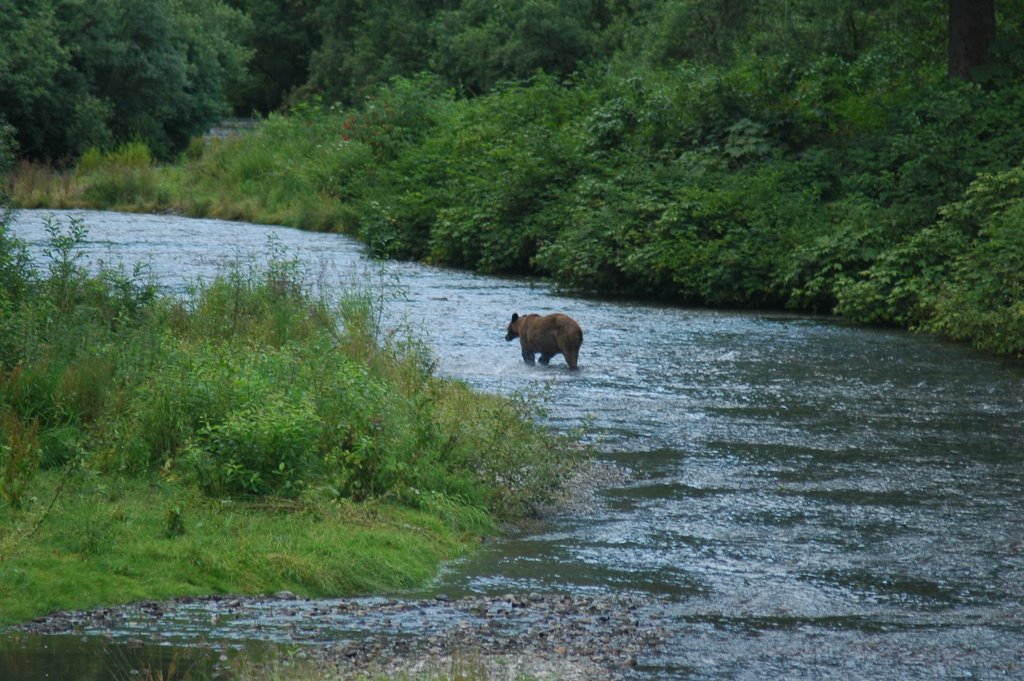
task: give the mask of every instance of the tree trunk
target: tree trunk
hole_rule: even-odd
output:
[[[949,0],[948,22],[948,77],[971,81],[971,71],[986,61],[989,49],[994,41],[996,28],[995,11],[995,0]]]

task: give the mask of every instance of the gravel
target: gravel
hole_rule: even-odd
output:
[[[134,604],[118,608],[54,613],[17,627],[25,633],[103,636],[129,644],[151,640],[156,629],[162,642],[187,645],[210,644],[230,646],[232,642],[259,639],[288,645],[287,660],[298,660],[347,678],[357,674],[382,675],[448,672],[466,665],[487,670],[490,678],[620,679],[629,677],[645,657],[656,655],[666,636],[657,600],[639,596],[577,596],[537,594],[406,600],[377,598],[327,601],[299,599],[287,592],[266,598],[194,598]]]

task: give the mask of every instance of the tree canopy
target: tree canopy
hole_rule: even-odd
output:
[[[947,14],[924,0],[842,0],[827,4],[808,0],[347,0],[0,0],[0,115],[15,128],[20,155],[34,158],[67,159],[92,146],[104,147],[138,137],[161,157],[181,149],[189,138],[226,113],[262,115],[312,97],[355,106],[391,79],[429,72],[461,96],[478,96],[507,81],[522,81],[540,72],[564,80],[597,68],[649,69],[688,63],[727,65],[757,60],[784,65],[791,70],[808,69],[828,58],[850,63],[868,54],[900,62],[908,79],[921,65],[945,60],[950,75],[964,79],[1014,78],[1014,46],[1020,45],[1021,0],[950,1]],[[996,40],[996,19],[1004,26]]]
[[[243,77],[249,50],[240,43],[250,24],[245,15],[219,1],[195,0],[0,0],[0,100],[4,118],[16,129],[20,155],[57,160],[75,155],[92,146],[103,146],[133,138],[143,139],[158,155],[166,155],[186,144],[190,136],[203,131],[210,121],[230,110],[226,96],[229,84]]]

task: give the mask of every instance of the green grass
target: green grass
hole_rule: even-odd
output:
[[[460,555],[468,547],[468,535],[455,531],[436,516],[388,502],[356,504],[348,501],[314,505],[255,503],[206,498],[193,488],[149,478],[122,478],[76,473],[66,482],[51,510],[46,512],[60,485],[61,472],[48,471],[35,478],[21,510],[0,512],[0,624],[10,624],[55,610],[92,608],[140,600],[211,594],[267,594],[286,589],[305,596],[334,596],[394,591],[423,583],[435,573],[441,561]],[[168,517],[180,513],[181,532],[168,532]]]
[[[310,127],[300,131],[294,124],[275,117],[265,122],[256,132],[237,139],[211,142],[195,159],[184,158],[176,165],[155,165],[144,144],[134,142],[106,152],[93,149],[83,155],[73,170],[60,171],[38,164],[20,163],[10,173],[12,203],[23,208],[68,208],[103,209],[130,212],[172,212],[188,215],[289,226],[318,231],[344,231],[348,209],[324,191],[336,164],[322,140],[337,135],[329,128],[334,119],[310,120]]]

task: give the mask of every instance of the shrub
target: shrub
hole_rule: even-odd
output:
[[[166,205],[170,200],[170,193],[161,187],[150,150],[143,141],[135,141],[123,144],[110,151],[104,152],[94,148],[89,149],[81,156],[76,167],[75,174],[82,184],[84,198],[93,205],[107,207],[132,207]]]
[[[185,447],[181,456],[183,463],[191,468],[202,488],[209,494],[216,496],[273,494],[280,496],[297,496],[320,469],[315,446],[320,436],[321,421],[309,404],[286,402],[279,397],[233,409],[221,423],[208,423],[197,430]]]
[[[790,293],[788,304],[792,307],[829,313],[836,312],[840,292],[861,276],[884,252],[889,242],[887,225],[892,219],[876,203],[864,197],[854,196],[828,205],[822,212],[820,233],[806,239],[794,249],[790,262],[787,283]],[[845,313],[856,316],[850,297],[844,296]]]
[[[935,251],[935,241],[953,239],[960,246],[965,235],[969,240],[967,247],[952,252],[947,276],[939,278],[928,288],[926,301],[934,310],[934,315],[923,324],[924,328],[961,340],[970,340],[976,345],[987,350],[1024,357],[1024,230],[1024,165],[1005,172],[981,175],[969,188],[963,200],[944,207],[941,219],[928,246]]]

